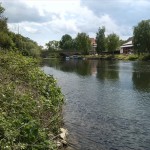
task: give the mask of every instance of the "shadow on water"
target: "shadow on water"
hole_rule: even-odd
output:
[[[73,150],[79,150],[150,150],[150,78],[150,62],[134,62],[114,61],[84,60],[86,61],[78,60],[61,61],[57,60],[54,61],[50,60],[46,60],[43,65],[43,70],[48,74],[53,74],[57,78],[59,86],[61,86],[62,90],[65,95],[66,99],[66,104],[64,107],[64,121],[65,125],[69,131],[69,144]]]

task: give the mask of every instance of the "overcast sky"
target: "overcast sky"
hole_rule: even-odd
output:
[[[53,40],[60,40],[63,34],[69,34],[74,38],[78,32],[85,32],[91,37],[95,37],[97,31],[99,27],[106,26],[106,35],[111,33],[115,33],[119,35],[121,39],[126,39],[131,36],[133,31],[133,27],[137,25],[141,20],[150,19],[150,0],[0,0],[2,2],[2,6],[6,9],[5,14],[8,18],[9,29],[17,33],[18,31],[18,27],[19,25],[19,30],[21,34],[34,40],[41,45],[45,45],[48,41]]]

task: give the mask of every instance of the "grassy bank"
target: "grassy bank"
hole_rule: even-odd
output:
[[[63,102],[63,96],[60,89],[57,87],[56,82],[52,76],[48,76],[43,73],[39,68],[36,60],[31,58],[27,58],[19,54],[11,52],[4,53],[0,51],[0,113],[0,150],[13,150],[11,149],[18,150],[22,149],[31,150],[46,150],[50,149],[53,150],[57,149],[55,144],[53,142],[53,137],[58,134],[60,126],[62,121],[61,114],[61,110]]]
[[[150,54],[146,54],[140,55],[132,54],[124,55],[126,54],[111,55],[106,54],[102,55],[89,55],[83,56],[84,58],[89,59],[99,59],[110,60],[114,60],[112,59],[117,60],[141,60],[146,61],[150,60]]]

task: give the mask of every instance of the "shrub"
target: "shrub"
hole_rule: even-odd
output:
[[[61,114],[61,109],[63,102],[63,96],[61,92],[60,88],[58,88],[55,80],[52,76],[48,76],[43,73],[38,67],[37,61],[34,59],[25,57],[20,54],[18,54],[11,52],[3,53],[5,52],[0,52],[0,104],[0,149],[5,149],[9,150],[13,149],[17,150],[24,149],[32,150],[31,149],[43,150],[50,149],[56,149],[55,145],[52,141],[53,134],[57,134],[62,121]]]
[[[127,56],[123,54],[118,54],[120,55],[115,55],[115,58],[119,60],[125,60],[125,59]]]
[[[140,55],[139,58],[140,60],[144,60],[145,61],[150,60],[150,54],[146,54],[144,55]]]
[[[138,59],[138,55],[132,54],[130,55],[128,55],[127,60],[137,60]]]

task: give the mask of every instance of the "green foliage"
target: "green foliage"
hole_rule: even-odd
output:
[[[3,12],[6,10],[1,6],[1,2],[0,5],[0,17],[1,19]]]
[[[141,60],[145,61],[150,60],[150,54],[143,54],[145,55],[140,55],[139,58],[139,60]]]
[[[70,35],[66,34],[62,36],[60,43],[60,48],[64,50],[68,50],[72,49],[72,41],[73,43],[72,38]]]
[[[8,32],[7,24],[7,20],[3,15],[3,14],[5,10],[1,5],[1,2],[0,4],[0,49],[10,49],[11,46],[12,48],[13,43],[12,39],[9,37]]]
[[[23,35],[12,33],[14,32],[10,32],[7,27],[7,18],[4,17],[3,14],[5,10],[1,5],[0,3],[0,49],[5,50],[12,50],[17,51],[17,50],[21,52],[23,55],[28,56],[39,57],[41,52],[41,47],[35,42],[28,38],[21,36]]]
[[[12,48],[14,44],[11,38],[8,34],[8,33],[1,31],[0,32],[0,48],[4,49],[8,49]]]
[[[118,36],[114,33],[109,35],[108,36],[106,40],[107,42],[107,47],[108,51],[113,53],[114,55],[114,51],[118,48],[119,44],[119,36]]]
[[[54,41],[48,41],[50,42],[46,43],[47,50],[50,51],[55,51],[59,50],[59,41],[58,41],[52,40]]]
[[[0,31],[8,32],[6,31],[8,31],[7,24],[7,19],[5,18],[1,18],[0,16]]]
[[[131,55],[127,55],[129,56],[125,59],[130,60],[137,60],[138,59],[138,55],[132,54]]]
[[[150,53],[150,20],[145,20],[141,21],[138,25],[134,27],[133,37],[133,41],[134,47],[136,51],[138,54],[145,53]]]
[[[122,60],[140,60],[139,56],[135,54],[126,55],[124,54],[118,54],[120,55],[115,55],[115,59]]]
[[[60,88],[58,88],[56,82],[52,76],[48,76],[43,73],[38,67],[37,61],[34,59],[25,57],[20,54],[17,54],[12,52],[0,52],[0,104],[0,149],[12,150],[13,149],[18,150],[22,149],[31,150],[46,150],[50,149],[53,150],[57,147],[53,144],[52,139],[53,138],[52,133],[54,134],[58,133],[58,130],[61,124],[61,109],[63,102],[63,96],[61,92]]]
[[[4,17],[3,14],[5,10],[1,5],[1,2],[0,4],[0,31],[4,31],[7,32],[8,31],[7,26],[7,18]]]
[[[96,41],[97,45],[96,50],[98,54],[103,52],[104,50],[105,52],[106,46],[105,33],[105,27],[104,26],[101,28],[99,28],[97,33],[96,34]]]
[[[36,58],[40,56],[41,52],[41,48],[42,47],[38,46],[38,44],[29,38],[27,37],[21,36],[23,35],[12,33],[14,32],[9,32],[9,36],[12,38],[14,45],[14,49],[16,49],[21,52],[24,56],[31,56],[36,57]]]
[[[83,53],[81,54],[87,55],[88,54],[90,49],[91,49],[91,43],[89,37],[86,33],[78,33],[78,34],[75,40],[76,42],[77,50],[81,52]]]

